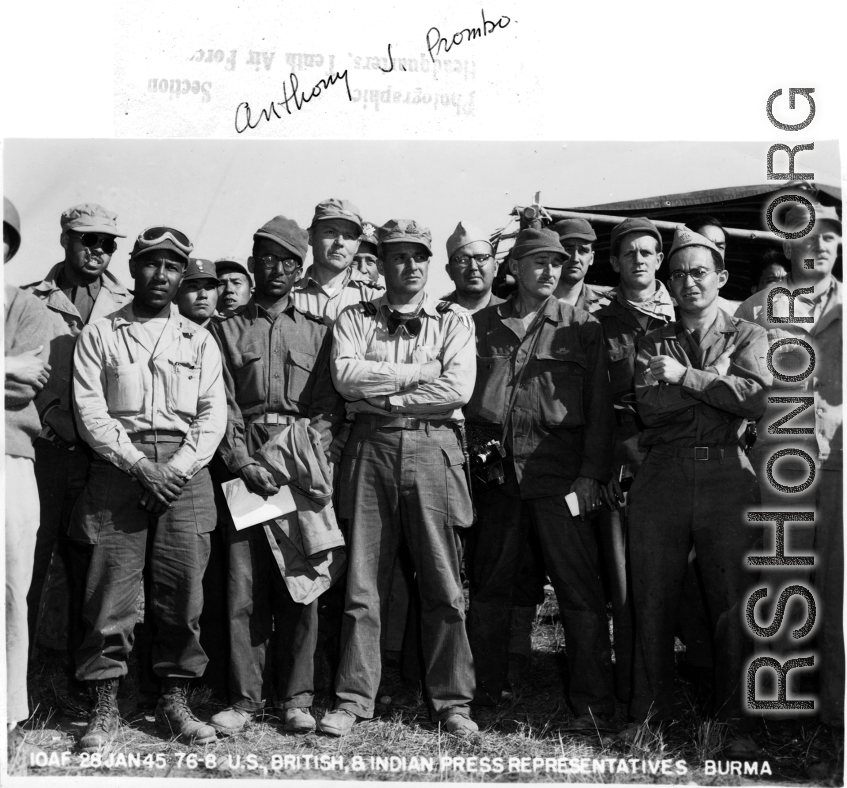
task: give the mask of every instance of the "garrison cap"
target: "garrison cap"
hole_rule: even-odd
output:
[[[189,258],[188,264],[185,271],[182,281],[183,283],[187,281],[201,279],[209,279],[219,283],[216,271],[216,265],[210,260],[202,258]]]
[[[366,248],[362,246],[373,246],[373,254],[377,254],[378,243],[377,236],[377,226],[369,222],[364,222],[362,228],[361,234],[359,238],[360,245],[358,250],[361,254],[370,251]]]
[[[596,234],[591,224],[585,218],[567,218],[556,222],[548,228],[558,234],[560,241],[570,238],[575,238],[591,242],[595,242],[597,238]]]
[[[352,222],[358,227],[361,233],[363,222],[359,208],[346,199],[330,198],[319,203],[316,207],[311,226],[314,226],[318,221],[333,219],[343,219]]]
[[[305,258],[308,250],[308,232],[300,227],[295,221],[280,215],[272,219],[255,232],[253,238],[254,242],[262,238],[268,239],[280,245],[297,256],[302,262]]]
[[[685,248],[695,246],[700,246],[705,247],[715,253],[722,259],[723,256],[717,246],[710,239],[683,226],[676,228],[671,248],[668,255],[669,263],[674,254]]]
[[[484,242],[491,247],[490,238],[489,234],[484,232],[474,225],[460,221],[454,231],[448,239],[446,244],[448,259],[452,258],[453,254],[461,248],[471,243],[478,242]]]
[[[4,196],[4,231],[9,233],[12,236],[11,241],[9,259],[11,260],[17,252],[21,243],[21,225],[19,215],[14,205],[9,199]]]
[[[809,209],[799,202],[789,209],[785,216],[786,232],[794,232],[803,231],[808,225],[810,217]],[[834,207],[812,202],[815,215],[815,228],[824,221],[835,225],[840,236],[842,232],[842,224]]]
[[[431,255],[431,234],[429,229],[412,220],[390,220],[384,225],[378,229],[378,236],[379,248],[386,244],[403,242],[423,245]]]
[[[127,236],[118,231],[116,223],[117,215],[97,204],[85,203],[70,208],[63,212],[60,218],[61,231],[71,231],[79,233],[94,232],[123,238]]]
[[[227,256],[219,258],[215,262],[216,272],[220,275],[229,272],[235,272],[242,273],[247,276],[249,282],[252,284],[252,279],[249,272],[246,258],[239,256]]]
[[[661,235],[659,231],[652,221],[645,217],[628,217],[622,222],[614,227],[611,234],[610,256],[617,257],[621,240],[624,235],[636,232],[649,234],[657,240],[658,248],[658,252],[662,251],[663,244]]]
[[[513,259],[518,260],[530,254],[538,252],[553,252],[564,256],[565,252],[557,233],[547,228],[538,229],[527,228],[519,232],[514,245],[509,253]]]

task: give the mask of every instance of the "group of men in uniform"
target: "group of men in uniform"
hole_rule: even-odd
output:
[[[391,220],[375,229],[347,199],[320,202],[307,229],[279,215],[255,231],[250,258],[198,259],[186,234],[164,225],[140,233],[129,256],[134,288],[128,291],[106,270],[120,234],[114,214],[93,203],[70,208],[60,218],[65,259],[25,292],[6,286],[7,483],[39,494],[7,496],[7,634],[10,730],[28,715],[24,676],[50,560],[64,564],[69,642],[77,680],[89,688],[94,708],[80,747],[93,751],[111,739],[120,724],[116,693],[131,651],[142,577],[151,628],[151,666],[161,686],[154,716],[164,731],[200,745],[239,731],[274,702],[287,732],[341,736],[375,714],[389,606],[400,551],[409,557],[419,613],[408,620],[420,644],[422,678],[433,721],[459,737],[476,731],[471,705],[497,705],[510,689],[509,644],[532,540],[557,596],[566,645],[573,733],[611,729],[616,697],[627,702],[633,723],[673,721],[674,641],[680,597],[694,554],[714,648],[714,713],[741,732],[743,671],[752,646],[739,609],[749,578],[743,562],[761,537],[744,515],[762,502],[763,474],[746,453],[745,429],[764,414],[772,384],[765,293],[755,294],[734,316],[720,307],[719,292],[728,280],[722,248],[705,232],[679,227],[667,256],[668,289],[655,277],[665,259],[661,233],[647,218],[627,218],[611,231],[611,264],[621,281],[611,290],[585,283],[597,233],[579,218],[520,230],[507,262],[516,290],[504,300],[491,293],[497,263],[488,235],[461,221],[447,242],[447,270],[456,290],[440,301],[425,290],[432,251],[431,231],[414,220]],[[813,547],[828,554],[816,577],[829,614],[823,636],[826,723],[843,717],[843,643],[839,620],[843,575],[841,544],[841,285],[831,276],[842,228],[835,211],[818,206],[816,226],[804,240],[786,243],[790,285],[809,288],[784,306],[812,319],[794,331],[815,344],[820,372],[800,385],[815,392],[814,435],[805,446],[822,465]],[[204,577],[218,523],[223,545],[229,642],[229,705],[206,722],[196,719],[186,693],[208,664],[200,633]],[[343,577],[344,600],[333,708],[318,722],[312,715],[319,597]],[[240,530],[224,511],[222,485],[234,483],[265,499],[289,486],[297,510]],[[20,221],[7,200],[3,222],[7,261],[20,245]],[[614,668],[602,568],[614,611]],[[471,591],[466,622],[462,559]]]

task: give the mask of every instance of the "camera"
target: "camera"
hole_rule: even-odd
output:
[[[506,451],[499,440],[492,439],[474,448],[471,454],[471,473],[475,488],[484,490],[504,484],[505,478],[502,460],[507,456]]]

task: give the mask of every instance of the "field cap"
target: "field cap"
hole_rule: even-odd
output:
[[[710,239],[683,226],[684,227],[677,227],[675,231],[673,241],[668,257],[669,263],[674,254],[687,247],[698,246],[706,247],[719,255],[723,260],[723,257],[719,249]]]
[[[809,209],[801,203],[794,205],[785,215],[786,232],[796,232],[804,230],[808,225],[810,217]],[[828,222],[836,226],[838,234],[842,234],[842,224],[836,210],[833,206],[827,206],[817,203],[812,203],[815,214],[815,229],[823,222]]]
[[[93,232],[125,238],[127,236],[118,231],[116,223],[117,215],[97,204],[85,203],[70,208],[63,212],[60,218],[61,227],[63,231],[71,231],[79,233]]]
[[[215,265],[217,274],[221,275],[225,273],[234,271],[245,274],[252,285],[252,279],[249,272],[246,258],[239,256],[226,256],[220,258],[215,261]]]
[[[332,219],[343,219],[352,222],[358,227],[361,233],[363,222],[359,209],[351,202],[345,199],[330,198],[321,202],[316,206],[314,215],[312,221],[312,227],[319,221]]]
[[[183,283],[190,280],[205,279],[209,279],[219,283],[217,276],[215,263],[210,260],[202,258],[190,258],[182,280]]]
[[[384,225],[378,229],[378,241],[380,247],[386,244],[403,242],[414,243],[424,246],[431,253],[431,234],[428,228],[424,227],[413,220],[404,220],[390,220]]]
[[[591,242],[595,242],[597,238],[596,234],[592,226],[586,219],[580,218],[567,218],[556,222],[548,228],[558,234],[560,241],[570,238],[575,238]]]
[[[376,255],[378,246],[377,233],[377,226],[369,222],[363,222],[362,231],[359,240],[360,243],[358,253],[371,253]],[[372,252],[368,247],[372,247]]]
[[[484,242],[491,247],[490,238],[489,234],[484,232],[472,224],[460,221],[454,231],[448,239],[446,244],[448,259],[452,257],[454,253],[464,246],[476,242]]]
[[[540,229],[526,228],[519,233],[509,255],[514,259],[518,260],[530,254],[547,251],[556,253],[565,256],[565,251],[561,244],[557,233],[547,228]]]
[[[7,230],[11,236],[12,243],[10,246],[9,260],[17,253],[21,243],[21,225],[19,215],[14,205],[9,199],[4,196],[4,230]]]
[[[172,251],[181,257],[187,263],[193,250],[193,245],[185,234],[180,231],[165,225],[157,225],[146,229],[138,236],[133,247],[130,257],[134,259],[151,252],[159,250]]]
[[[614,227],[611,235],[610,256],[617,257],[621,240],[624,235],[635,232],[649,234],[657,240],[658,246],[657,251],[661,252],[663,245],[661,234],[655,225],[647,217],[629,217],[622,222]]]
[[[255,241],[261,238],[265,238],[277,243],[300,258],[301,262],[305,259],[308,248],[308,232],[300,227],[295,221],[280,215],[272,219],[254,233],[253,240]]]

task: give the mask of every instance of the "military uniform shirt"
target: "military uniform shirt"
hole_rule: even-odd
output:
[[[321,316],[329,326],[333,325],[342,311],[349,306],[365,301],[371,301],[383,294],[384,288],[380,285],[372,282],[351,265],[347,270],[340,286],[328,294],[312,275],[313,265],[306,269],[303,276],[295,285],[292,291],[295,306],[303,312]]]

